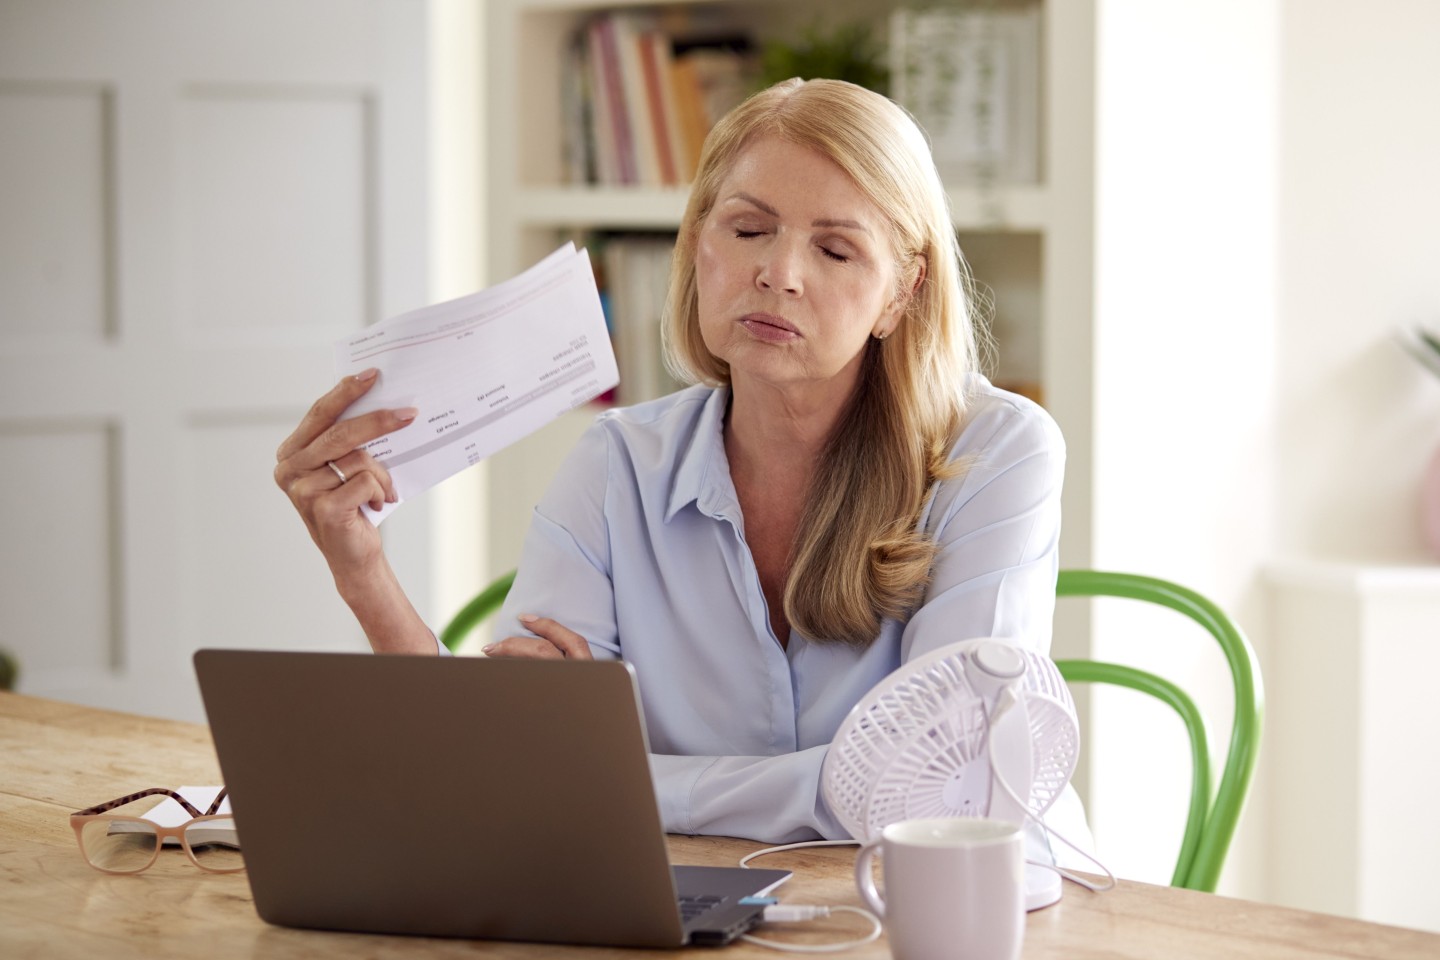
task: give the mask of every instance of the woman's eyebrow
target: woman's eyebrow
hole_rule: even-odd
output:
[[[773,206],[745,192],[737,192],[726,198],[728,200],[741,200],[759,208],[762,211],[771,216],[779,218],[780,214]]]
[[[834,228],[838,227],[852,229],[866,234],[870,233],[869,229],[863,224],[857,221],[848,219],[822,218],[811,221],[811,226],[816,227]],[[770,216],[780,217],[779,211],[769,204],[745,192],[737,192],[726,199],[729,200],[741,200],[753,205]]]
[[[816,219],[810,224],[815,227],[838,228],[848,228],[867,234],[871,233],[866,226],[854,220],[842,219]]]

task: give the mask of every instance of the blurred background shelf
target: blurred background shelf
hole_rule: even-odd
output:
[[[769,43],[801,47],[819,33],[858,24],[888,64],[894,13],[904,5],[892,0],[795,0],[782,4],[740,0],[707,0],[662,4],[589,0],[496,0],[488,5],[485,35],[487,143],[506,145],[487,152],[486,274],[492,282],[514,274],[569,239],[595,248],[595,260],[603,272],[602,250],[614,239],[635,235],[643,246],[677,229],[687,201],[688,187],[574,182],[601,176],[596,145],[581,132],[599,130],[576,109],[577,98],[596,104],[585,78],[595,79],[595,24],[610,17],[623,39],[651,29],[672,40],[674,56],[713,43],[743,51],[757,64]],[[1031,151],[1042,182],[1016,184],[995,176],[982,183],[956,174],[946,185],[961,244],[989,312],[985,316],[997,346],[993,375],[997,383],[1043,402],[1065,402],[1044,375],[1048,339],[1084,332],[1087,310],[1089,184],[1058,197],[1048,175],[1058,171],[1061,183],[1076,182],[1048,153],[1052,144],[1066,142],[1066,129],[1051,129],[1053,112],[1084,93],[1087,84],[1064,77],[1071,69],[1089,74],[1088,58],[1052,57],[1041,39],[1056,27],[1049,4],[1036,0],[1009,0],[991,6],[1006,17],[1026,16],[1036,38],[1010,68],[1011,88],[1044,101],[1040,88],[1064,90],[1043,110],[1031,106],[1010,128]],[[588,406],[496,457],[489,473],[489,556],[496,567],[514,564],[530,512],[517,506],[533,504],[596,409]],[[624,327],[654,328],[655,316],[633,317],[634,308],[617,296],[609,302],[612,331],[622,344]],[[1085,425],[1062,423],[1073,446],[1087,446]],[[625,392],[625,363],[622,358],[620,404],[646,398]],[[1086,110],[1068,110],[1065,123],[1085,122]],[[666,378],[649,375],[631,380],[663,384]],[[575,143],[588,143],[584,160],[577,160]],[[1028,71],[1022,81],[1013,77],[1015,68]],[[1018,122],[1028,126],[1023,136],[1013,130]]]
[[[517,187],[510,205],[514,222],[524,228],[582,229],[677,229],[689,195],[689,188],[577,186]],[[989,189],[950,185],[947,191],[958,230],[982,232],[1044,232],[1047,207],[1047,192],[1040,186],[1006,186]]]

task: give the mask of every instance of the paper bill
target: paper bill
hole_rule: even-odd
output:
[[[379,408],[417,407],[418,415],[409,426],[366,444],[366,448],[390,473],[400,501],[377,511],[361,508],[377,524],[401,504],[548,423],[567,410],[585,403],[618,384],[618,373],[587,251],[568,243],[525,272],[484,291],[407,313],[345,338],[335,344],[335,369],[341,378],[374,367],[380,370],[375,386],[343,414],[348,418]]]

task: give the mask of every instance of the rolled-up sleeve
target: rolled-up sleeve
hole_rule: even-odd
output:
[[[819,746],[791,753],[764,757],[651,755],[651,763],[663,822],[667,832],[745,837],[773,843],[786,843],[816,838],[847,839],[849,835],[824,804],[820,790],[821,771],[828,748]]]
[[[520,624],[516,616],[523,613],[552,617],[587,639],[597,659],[612,659],[620,655],[604,504],[608,483],[608,442],[603,428],[596,424],[583,434],[532,515],[513,584],[494,627],[498,637],[535,635]]]

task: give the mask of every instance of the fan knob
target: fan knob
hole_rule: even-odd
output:
[[[1026,662],[1020,651],[1010,644],[994,641],[983,641],[977,645],[972,654],[974,664],[991,676],[1001,680],[1012,680],[1022,676],[1026,669]]]

